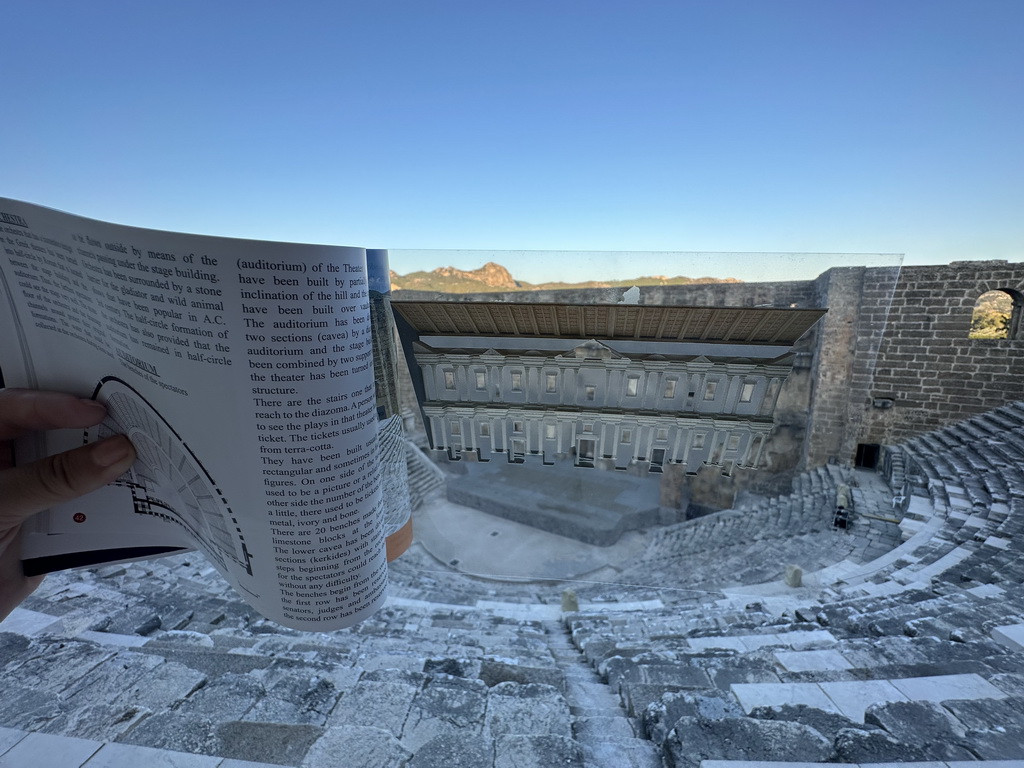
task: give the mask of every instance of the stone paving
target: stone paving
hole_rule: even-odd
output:
[[[530,768],[633,768],[821,764],[1021,765],[1024,758],[1024,543],[1024,406],[1014,405],[887,450],[883,477],[831,467],[801,477],[791,495],[662,529],[644,552],[603,585],[579,585],[580,611],[561,613],[561,582],[487,581],[447,570],[417,544],[392,567],[393,598],[378,614],[351,630],[329,633],[294,632],[262,619],[236,597],[210,566],[193,554],[53,576],[0,627],[0,659],[6,686],[0,705],[0,764],[12,768],[158,766],[241,768],[267,765]],[[839,482],[853,486],[856,513],[850,531],[830,530],[831,505]],[[805,570],[805,587],[791,588],[781,580],[781,565],[795,560]]]

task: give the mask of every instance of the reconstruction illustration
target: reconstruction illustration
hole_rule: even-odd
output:
[[[134,466],[117,483],[131,489],[135,513],[153,516],[182,525],[202,545],[204,552],[225,567],[227,561],[233,561],[252,573],[249,553],[237,521],[221,492],[200,461],[166,420],[133,388],[116,377],[105,377],[97,387],[93,397],[107,406],[108,416],[102,423],[86,431],[86,441],[91,442],[116,434],[126,434],[135,446],[138,458]]]

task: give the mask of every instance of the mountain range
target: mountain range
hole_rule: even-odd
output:
[[[448,293],[465,293],[572,289],[666,285],[678,285],[698,283],[735,283],[742,282],[734,278],[645,276],[625,280],[589,281],[575,283],[563,282],[530,283],[515,279],[507,268],[494,262],[489,262],[475,270],[462,270],[452,267],[442,267],[429,271],[418,271],[399,276],[395,271],[390,272],[392,290],[412,290]]]

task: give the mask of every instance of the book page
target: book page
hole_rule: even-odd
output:
[[[0,338],[0,361],[7,386],[58,390],[98,399],[108,405],[108,420],[90,431],[68,430],[34,436],[19,447],[19,461],[64,450],[118,431],[131,437],[139,457],[133,469],[112,486],[36,517],[25,536],[23,556],[45,570],[186,548],[198,548],[254,607],[270,618],[296,628],[326,630],[353,624],[371,613],[383,602],[387,579],[377,452],[377,425],[364,250],[352,248],[258,242],[153,231],[99,222],[0,198],[0,322],[15,331]]]

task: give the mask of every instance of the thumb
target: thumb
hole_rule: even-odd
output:
[[[135,450],[126,436],[118,435],[93,444],[44,458],[29,464],[0,471],[0,527],[5,528],[15,526],[34,514],[61,502],[68,501],[104,486],[125,472],[135,460]]]

